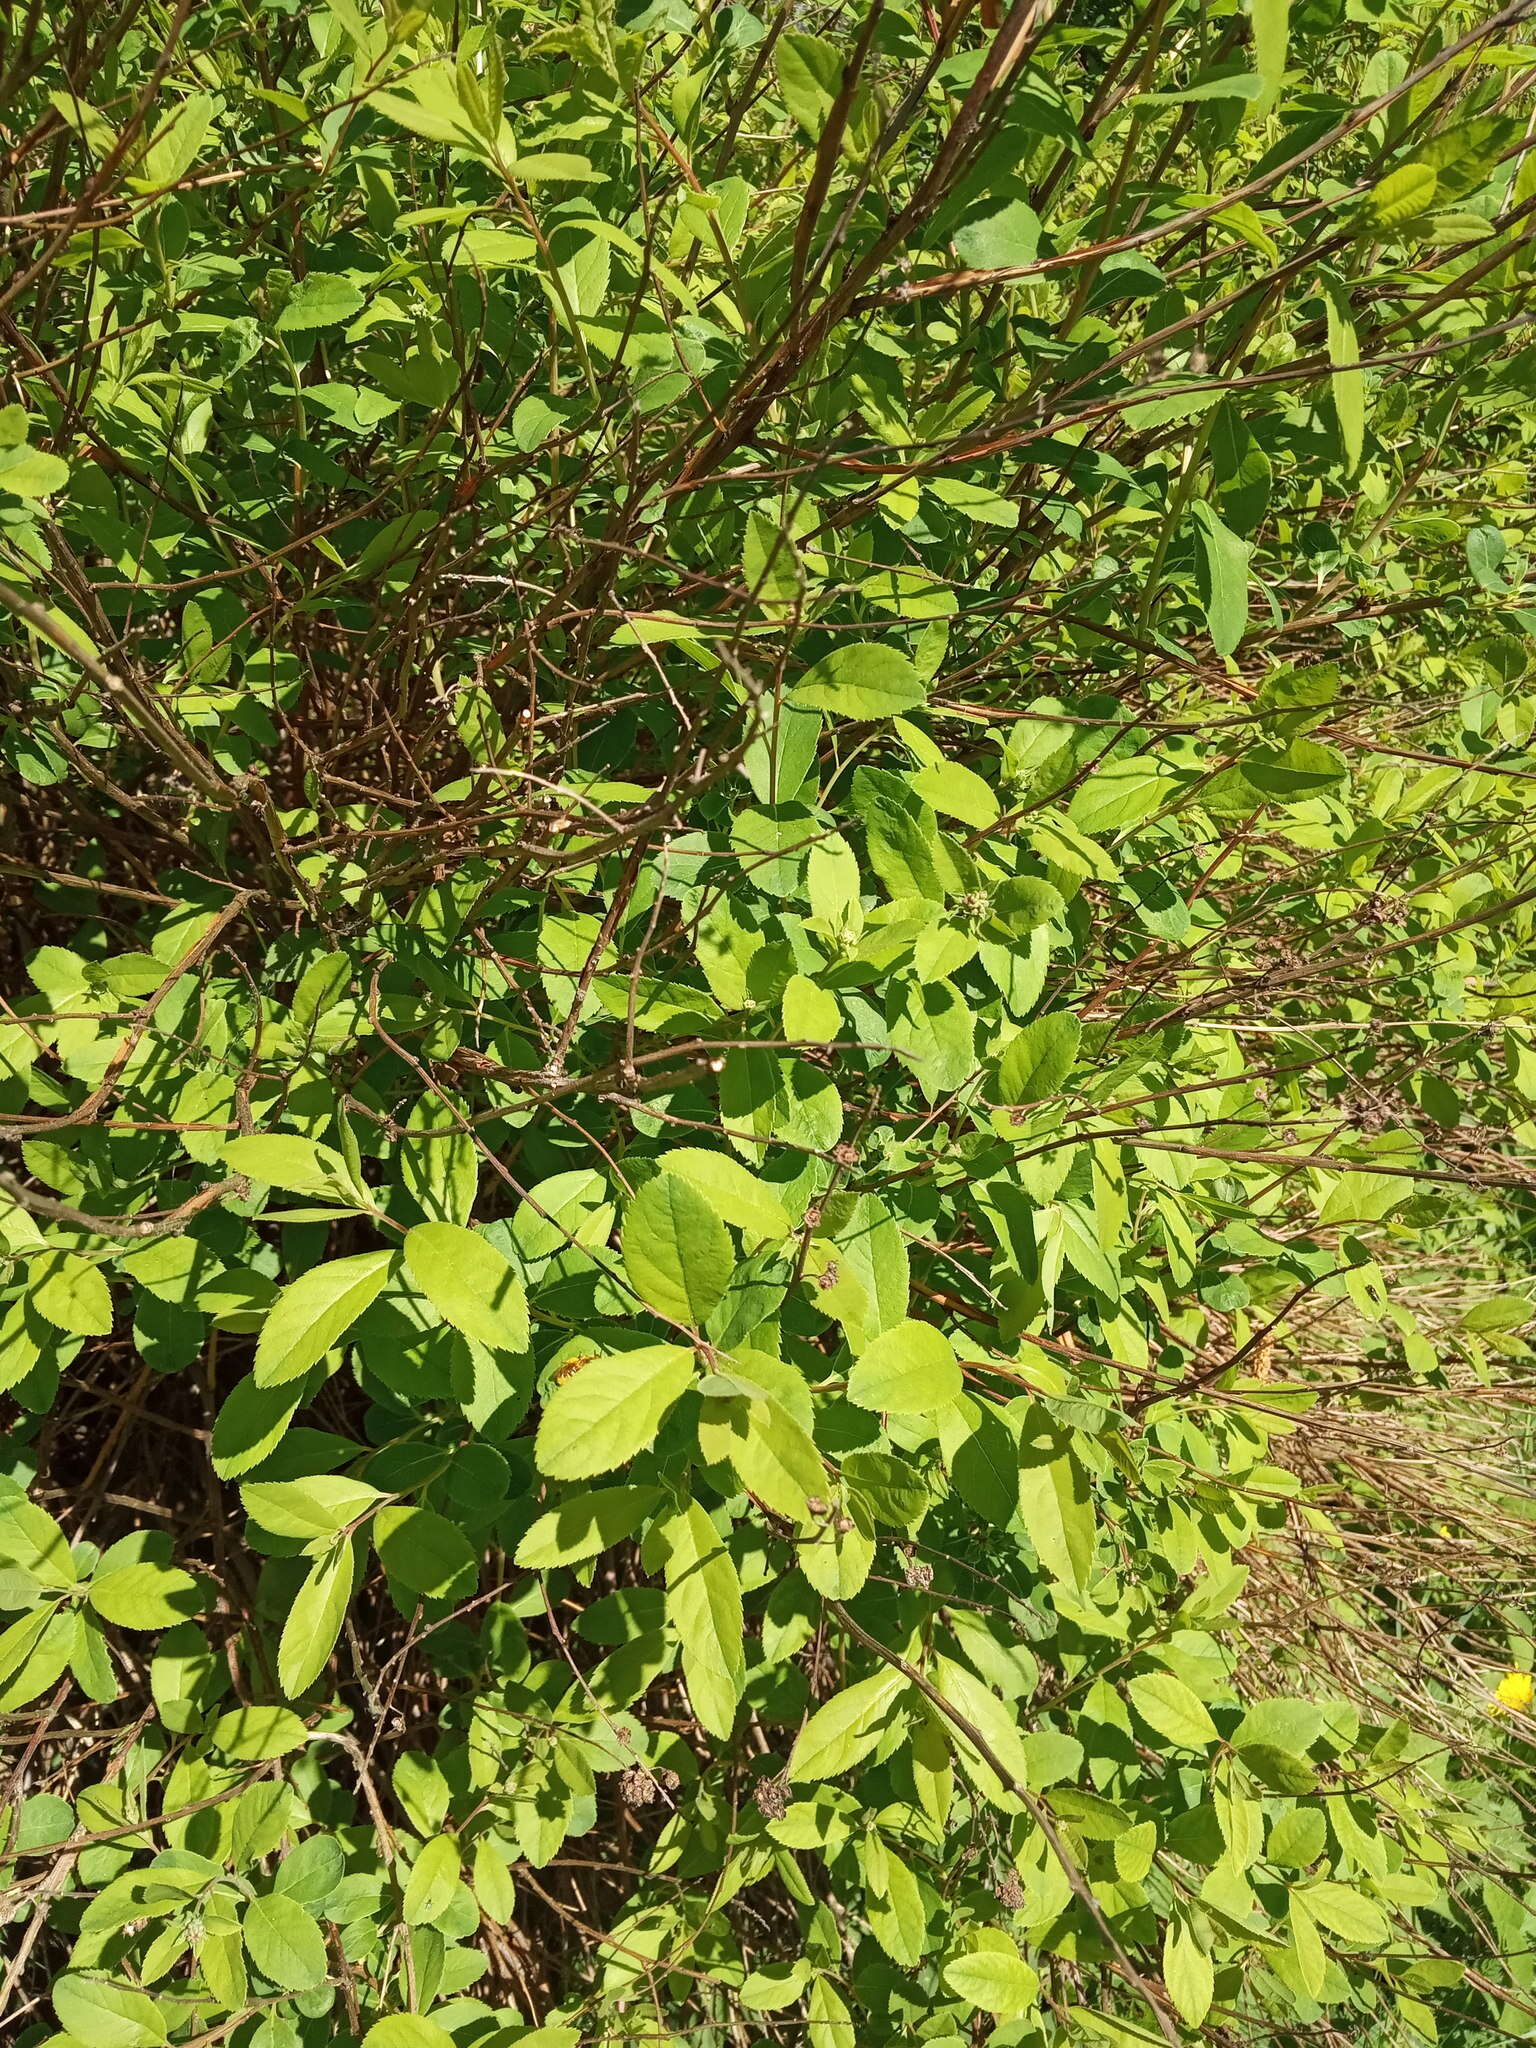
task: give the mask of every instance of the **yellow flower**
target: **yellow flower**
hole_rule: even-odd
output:
[[[1519,1671],[1511,1671],[1500,1680],[1496,1688],[1496,1697],[1503,1709],[1516,1712],[1529,1711],[1536,1696],[1536,1683],[1531,1674]]]

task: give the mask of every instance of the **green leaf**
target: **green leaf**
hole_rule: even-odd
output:
[[[1057,1430],[1034,1408],[1021,1425],[1020,1517],[1043,1566],[1056,1580],[1080,1588],[1086,1585],[1092,1567],[1095,1533],[1093,1504],[1084,1469],[1071,1450],[1065,1433]]]
[[[435,2022],[414,2013],[397,2013],[374,2022],[363,2038],[363,2048],[454,2048],[454,2037]],[[536,2030],[531,2034],[526,2034],[521,2038],[535,2048],[543,2048],[535,2040],[535,2035],[542,2031],[557,2032],[561,2030]],[[575,2048],[574,2037],[570,2048]]]
[[[890,771],[860,767],[855,773],[851,794],[854,807],[865,824],[869,862],[893,899],[913,898],[942,903],[945,895],[944,856],[934,813],[903,778]]]
[[[1085,833],[1107,834],[1122,831],[1141,822],[1162,805],[1178,784],[1152,757],[1136,756],[1107,762],[1076,792],[1067,811],[1070,822]]]
[[[965,1726],[946,1724],[948,1738],[963,1766],[982,1796],[1005,1813],[1017,1813],[1023,1809],[1015,1787],[1029,1787],[1030,1755],[1014,1711],[966,1667],[944,1656],[932,1658],[933,1677],[938,1690]],[[970,1729],[980,1736],[1006,1776],[1002,1776],[971,1740]]]
[[[873,1340],[859,1355],[848,1377],[848,1400],[867,1409],[905,1414],[928,1414],[948,1406],[963,1390],[963,1376],[950,1339],[930,1324],[906,1319]]]
[[[347,953],[331,950],[313,961],[299,980],[290,1009],[290,1019],[297,1028],[307,1031],[332,1009],[346,989],[351,973],[351,964]]]
[[[297,1900],[314,1911],[322,1906],[342,1879],[345,1868],[345,1847],[336,1835],[310,1834],[285,1856],[274,1877],[274,1889]]]
[[[1357,1947],[1377,1949],[1391,1940],[1391,1924],[1384,1908],[1354,1886],[1332,1881],[1323,1881],[1308,1886],[1302,1894],[1308,1913],[1339,1939]]]
[[[1176,1747],[1202,1752],[1218,1739],[1218,1731],[1208,1711],[1187,1684],[1169,1672],[1157,1671],[1134,1677],[1128,1683],[1127,1689],[1138,1714],[1154,1731]]]
[[[291,1709],[275,1706],[247,1706],[228,1711],[216,1720],[208,1734],[210,1745],[233,1761],[252,1762],[275,1759],[303,1747],[308,1735],[304,1722]]]
[[[46,451],[21,446],[0,451],[0,490],[25,500],[40,501],[62,491],[70,481],[69,463]]]
[[[922,767],[912,777],[913,790],[938,813],[980,829],[986,829],[997,821],[1001,808],[996,792],[982,777],[958,762],[942,761]]]
[[[325,1939],[317,1922],[296,1900],[276,1891],[253,1899],[246,1907],[241,1924],[244,1944],[258,1972],[279,1986],[299,1992],[313,1990],[326,1981],[328,1971]]]
[[[96,2048],[154,2048],[168,2040],[168,2023],[160,2005],[141,1991],[92,1975],[69,1973],[55,1978],[51,1992],[53,2007],[61,2028],[72,2040]]]
[[[1187,1919],[1181,1916],[1167,1923],[1163,1948],[1163,1976],[1169,1994],[1182,2020],[1191,2028],[1200,2028],[1208,2014],[1214,1994],[1214,1972],[1210,1956],[1199,1944]]]
[[[527,1569],[547,1570],[583,1563],[633,1535],[663,1497],[658,1488],[646,1486],[616,1486],[573,1496],[535,1521],[520,1541],[515,1554],[516,1563]]]
[[[252,1375],[237,1383],[221,1406],[215,1422],[211,1448],[211,1462],[216,1475],[225,1480],[236,1478],[264,1462],[282,1440],[294,1414],[306,1395],[307,1382],[301,1379],[272,1389],[260,1387]]]
[[[984,269],[1023,267],[1036,262],[1042,228],[1040,217],[1025,200],[1010,197],[999,204],[990,199],[983,210],[971,216],[953,235],[956,260],[967,268]],[[1018,506],[1007,507],[1012,517],[995,522],[1011,526],[1017,523]],[[956,502],[938,481],[933,488],[950,503]],[[986,516],[972,511],[971,516]]]
[[[626,1271],[643,1301],[659,1315],[685,1325],[700,1327],[725,1294],[735,1263],[730,1241],[711,1201],[690,1180],[664,1172],[642,1185],[627,1209],[621,1244]]]
[[[674,1175],[693,1186],[707,1200],[716,1215],[741,1230],[748,1244],[787,1236],[792,1228],[790,1216],[778,1194],[740,1163],[727,1154],[694,1148],[679,1148],[663,1154],[657,1162],[663,1173]]]
[[[966,1432],[958,1442],[946,1439],[950,1477],[957,1492],[972,1510],[999,1530],[1006,1530],[1019,1512],[1019,1447],[1006,1421],[990,1403],[965,1397],[957,1406],[956,1414]]]
[[[133,182],[137,187],[154,189],[175,185],[195,161],[212,123],[215,103],[208,93],[193,93],[173,108],[160,123],[136,168]]]
[[[873,642],[855,642],[838,647],[814,664],[789,693],[792,704],[850,719],[872,721],[898,716],[926,703],[928,689],[911,660],[896,649]]]
[[[877,1886],[866,1870],[866,1910],[872,1933],[890,1958],[906,1970],[918,1967],[929,1944],[927,1902],[917,1876],[905,1860],[886,1854],[883,1875]]]
[[[1346,473],[1352,475],[1361,463],[1366,419],[1366,392],[1364,372],[1354,366],[1359,363],[1359,344],[1348,290],[1342,282],[1328,274],[1322,279],[1328,352],[1333,367],[1331,390],[1344,453]]]
[[[1005,1046],[998,1064],[998,1088],[1001,1101],[1020,1106],[1058,1094],[1076,1059],[1081,1033],[1079,1018],[1069,1012],[1055,1011],[1029,1021]]]
[[[277,1668],[280,1687],[290,1697],[298,1697],[316,1680],[328,1661],[343,1626],[357,1578],[355,1550],[349,1541],[314,1561],[285,1618],[280,1636]]]
[[[478,1567],[478,1555],[461,1528],[433,1510],[419,1507],[386,1506],[374,1517],[372,1532],[375,1549],[389,1576],[423,1597],[442,1598],[454,1593],[461,1583],[472,1579]]]
[[[258,1133],[232,1139],[224,1146],[224,1163],[230,1170],[266,1184],[313,1197],[356,1203],[360,1191],[353,1186],[344,1158],[330,1148],[299,1136],[280,1133]]]
[[[340,1474],[317,1474],[301,1480],[249,1483],[241,1488],[241,1499],[249,1516],[274,1535],[311,1542],[318,1538],[327,1542],[361,1519],[388,1497],[365,1482]]]
[[[404,1246],[405,1266],[412,1281],[454,1328],[488,1348],[520,1353],[527,1349],[530,1333],[527,1302],[521,1279],[503,1255],[481,1234],[450,1222],[427,1222],[408,1231]]]
[[[1195,530],[1200,592],[1212,645],[1219,654],[1230,655],[1237,648],[1247,627],[1249,615],[1248,578],[1250,546],[1227,527],[1210,501],[1196,498],[1189,507]]]
[[[1247,73],[1230,73],[1203,79],[1182,90],[1140,93],[1135,104],[1140,108],[1177,106],[1232,99],[1256,102],[1261,100],[1266,89],[1263,79]]]
[[[113,1316],[110,1290],[99,1268],[81,1255],[61,1250],[51,1250],[27,1262],[28,1301],[32,1308],[56,1328],[80,1336],[105,1336],[111,1333]]]
[[[1401,226],[1427,213],[1435,202],[1439,182],[1435,170],[1425,162],[1411,162],[1400,166],[1378,181],[1366,198],[1366,211],[1375,223],[1386,229]]]
[[[63,1590],[76,1586],[79,1575],[67,1536],[56,1520],[30,1500],[18,1487],[13,1495],[0,1495],[0,1565],[16,1565],[41,1585]]]
[[[795,1740],[786,1773],[793,1783],[813,1782],[844,1774],[879,1744],[897,1702],[910,1688],[901,1672],[885,1666],[872,1676],[845,1688],[813,1713]]]
[[[403,1895],[403,1916],[408,1926],[429,1924],[439,1918],[452,1902],[460,1880],[460,1858],[457,1841],[450,1835],[440,1833],[423,1845],[410,1872]]]
[[[820,1495],[826,1483],[826,1469],[809,1432],[774,1398],[715,1398],[702,1402],[699,1435],[701,1453],[708,1463],[727,1462],[734,1467],[743,1487],[773,1512],[789,1520],[804,1523],[808,1518],[807,1500]],[[750,1379],[753,1365],[750,1353],[740,1363],[741,1373]],[[733,1384],[737,1376],[734,1370],[725,1377]]]
[[[1284,80],[1288,53],[1291,0],[1248,0],[1251,28],[1254,66],[1263,89],[1253,102],[1255,116],[1266,113],[1278,97]]]
[[[364,304],[363,292],[349,278],[316,273],[308,276],[298,285],[279,315],[276,324],[279,333],[297,332],[344,324],[354,318]]]
[[[1314,1921],[1300,1893],[1293,1891],[1290,1896],[1288,1916],[1291,1946],[1298,1975],[1309,1996],[1316,2000],[1321,1996],[1327,1977],[1327,1956]]]
[[[888,1026],[889,1042],[915,1074],[926,1100],[933,1102],[956,1092],[975,1070],[975,1019],[968,1004],[951,982],[941,979],[927,982],[909,981],[897,985],[900,997],[893,1004]]]
[[[1018,2017],[1033,2009],[1038,2002],[1040,1983],[1037,1973],[1016,1953],[982,1950],[955,1957],[943,1967],[942,1976],[947,1988],[970,2007],[1003,2018]]]
[[[547,1400],[535,1440],[535,1464],[544,1475],[561,1480],[592,1477],[626,1463],[652,1442],[665,1414],[687,1389],[693,1378],[693,1353],[687,1347],[660,1345],[590,1360],[554,1388]]]
[[[847,2005],[827,1976],[819,1973],[812,1981],[807,2002],[807,2036],[810,2048],[856,2048],[857,2032]]]
[[[1261,1784],[1275,1792],[1295,1797],[1305,1796],[1317,1789],[1317,1773],[1306,1759],[1276,1744],[1268,1742],[1244,1742],[1236,1748],[1239,1759]]]
[[[742,552],[742,579],[744,587],[755,596],[757,608],[767,617],[784,617],[801,601],[804,572],[792,534],[784,530],[771,506],[748,509]]]
[[[812,141],[819,140],[840,89],[844,67],[844,54],[830,41],[809,33],[787,33],[780,37],[775,52],[775,65],[780,95],[789,114]]]
[[[394,1254],[384,1249],[316,1266],[285,1287],[263,1324],[255,1356],[255,1383],[269,1389],[294,1380],[325,1356],[384,1288]]]
[[[730,1737],[745,1677],[741,1588],[736,1569],[705,1509],[693,1501],[666,1523],[660,1539],[664,1546],[668,1620],[680,1641],[684,1679],[692,1711],[705,1729],[723,1739]]]
[[[750,1973],[743,1982],[737,1995],[739,2002],[746,2010],[754,2012],[780,2009],[797,2001],[803,1993],[815,1966],[808,1957],[802,1956],[791,1962],[768,1963]]]
[[[497,1926],[510,1926],[517,1906],[515,1888],[503,1856],[489,1839],[483,1838],[475,1846],[472,1869],[471,1888],[484,1916]]]
[[[203,1611],[207,1603],[204,1586],[187,1571],[146,1560],[99,1574],[91,1581],[88,1601],[97,1614],[114,1625],[137,1630],[166,1629]]]
[[[1321,1856],[1326,1846],[1327,1826],[1324,1814],[1316,1808],[1296,1807],[1281,1814],[1271,1827],[1264,1851],[1268,1860],[1291,1868],[1305,1869]]]

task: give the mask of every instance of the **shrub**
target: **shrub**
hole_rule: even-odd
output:
[[[0,2010],[56,2048],[500,2048],[671,2041],[1314,2042],[1485,2041],[1535,2016],[1523,1785],[1524,1281],[1532,1118],[1528,491],[1532,177],[1529,13],[1375,0],[948,8],[563,7],[130,5],[46,30],[39,9],[5,9],[9,391],[0,419],[6,872],[17,884],[0,1053],[0,1383],[14,1409],[0,1487],[0,1693],[12,1766],[0,1856],[11,1955]]]

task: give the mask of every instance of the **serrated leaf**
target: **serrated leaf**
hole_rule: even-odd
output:
[[[386,1249],[316,1266],[285,1287],[264,1321],[255,1356],[255,1382],[261,1388],[272,1388],[294,1380],[325,1356],[384,1288],[394,1255]]]
[[[147,1560],[98,1574],[90,1583],[89,1604],[103,1619],[118,1626],[136,1630],[167,1629],[203,1611],[208,1602],[203,1584],[182,1569]]]
[[[812,34],[791,32],[780,37],[774,56],[780,95],[789,114],[812,141],[820,137],[841,85],[844,58],[837,46],[824,38]]]
[[[395,2013],[374,2022],[363,2038],[363,2048],[454,2048],[454,2036],[435,2022],[415,2013]],[[555,2035],[565,2031],[558,2029],[537,2029],[521,2038],[532,2048],[545,2048],[535,2038],[540,2031]],[[569,2043],[551,2041],[548,2048],[576,2048],[577,2038],[573,2032]]]
[[[741,1229],[748,1244],[788,1236],[793,1224],[781,1198],[752,1172],[727,1154],[695,1148],[677,1148],[662,1155],[658,1162],[663,1173],[675,1175],[693,1186],[707,1200],[715,1214],[728,1224]]]
[[[659,1488],[644,1486],[617,1486],[575,1495],[538,1518],[520,1541],[514,1559],[523,1568],[542,1570],[580,1564],[634,1535],[663,1497]]]
[[[356,1581],[356,1560],[352,1544],[348,1541],[314,1561],[284,1620],[279,1643],[278,1681],[285,1694],[295,1698],[311,1685],[326,1665],[343,1626]]]
[[[1067,1436],[1052,1425],[1034,1408],[1021,1425],[1020,1456],[1020,1518],[1046,1571],[1064,1584],[1082,1589],[1091,1573],[1096,1523],[1085,1470],[1071,1449]]]
[[[406,1882],[403,1900],[403,1915],[408,1926],[429,1924],[439,1918],[453,1899],[460,1879],[460,1860],[457,1842],[451,1835],[438,1834],[423,1845]]]
[[[1291,0],[1248,0],[1252,38],[1254,67],[1262,89],[1253,99],[1254,115],[1266,113],[1279,95],[1285,75],[1289,44]]]
[[[736,1569],[706,1511],[692,1501],[666,1524],[664,1536],[668,1619],[681,1644],[683,1673],[691,1708],[703,1727],[720,1738],[730,1737],[745,1677],[741,1588]]]
[[[307,1542],[333,1539],[345,1528],[364,1517],[388,1496],[365,1482],[340,1474],[316,1474],[301,1480],[251,1483],[241,1487],[241,1498],[249,1516],[272,1534]]]
[[[1247,627],[1249,615],[1248,592],[1250,545],[1230,530],[1209,500],[1196,499],[1189,508],[1194,523],[1200,592],[1212,645],[1219,654],[1229,655],[1235,651]]]
[[[106,1336],[111,1332],[113,1318],[111,1293],[99,1267],[80,1255],[62,1250],[51,1250],[26,1261],[27,1299],[33,1309],[54,1327],[78,1336]]]
[[[290,1709],[276,1706],[253,1705],[234,1709],[219,1716],[206,1737],[212,1747],[235,1761],[266,1761],[288,1754],[304,1745],[308,1732],[302,1719]]]
[[[690,1180],[665,1172],[641,1186],[626,1213],[621,1237],[626,1272],[644,1302],[664,1318],[699,1328],[725,1294],[735,1263],[730,1241],[710,1199]]]
[[[907,1319],[877,1337],[862,1351],[850,1371],[847,1390],[849,1401],[867,1409],[905,1414],[927,1414],[948,1406],[963,1390],[963,1376],[950,1340],[932,1325]]]
[[[405,1267],[412,1281],[452,1326],[489,1349],[522,1353],[528,1346],[530,1331],[527,1302],[522,1281],[507,1259],[482,1234],[450,1222],[421,1223],[407,1233],[404,1246]]]
[[[1218,1731],[1208,1711],[1188,1685],[1171,1673],[1159,1671],[1140,1675],[1129,1680],[1127,1689],[1138,1714],[1156,1732],[1176,1747],[1202,1752],[1218,1739]]]
[[[534,1446],[537,1469],[553,1479],[581,1479],[615,1469],[649,1446],[666,1413],[688,1388],[694,1372],[693,1353],[682,1346],[659,1345],[590,1360],[554,1388],[547,1399]]]
[[[1187,1921],[1181,1917],[1169,1922],[1165,1934],[1162,1959],[1164,1981],[1175,2008],[1186,2025],[1193,2028],[1201,2026],[1210,2008],[1214,1993],[1214,1972],[1210,1956],[1200,1947]]]
[[[254,1965],[261,1974],[283,1988],[301,1992],[313,1990],[326,1981],[328,1970],[324,1937],[315,1919],[295,1900],[275,1891],[252,1900],[246,1907],[241,1924],[244,1943]]]
[[[392,1578],[425,1598],[444,1598],[473,1577],[479,1561],[475,1550],[460,1526],[430,1508],[387,1505],[376,1514],[370,1530],[381,1563]]]
[[[986,1950],[959,1955],[943,1966],[942,1976],[946,1987],[971,2008],[1002,2018],[1014,2018],[1034,2009],[1038,2001],[1040,1985],[1038,1974],[1016,1953]]]
[[[819,1496],[825,1484],[825,1467],[809,1432],[775,1400],[740,1397],[707,1401],[702,1405],[699,1438],[701,1455],[710,1463],[729,1462],[744,1487],[774,1513],[794,1522],[804,1522],[808,1516],[807,1499]]]
[[[887,1668],[842,1690],[813,1713],[796,1738],[787,1767],[787,1777],[794,1783],[812,1782],[842,1775],[878,1745],[894,1705],[910,1687],[901,1672]]]
[[[1371,218],[1382,227],[1397,227],[1417,218],[1433,208],[1438,188],[1438,178],[1432,166],[1421,162],[1411,162],[1400,166],[1378,181],[1366,198],[1366,209]]]
[[[345,324],[361,310],[364,303],[363,293],[350,279],[335,275],[311,274],[300,283],[289,298],[276,322],[278,332],[287,333]]]
[[[90,1974],[70,1972],[56,1978],[50,1991],[55,2014],[65,2035],[75,2042],[93,2044],[93,2048],[154,2048],[168,2040],[168,2021],[156,2001],[137,1989]]]
[[[1340,281],[1328,275],[1323,279],[1327,348],[1333,368],[1330,384],[1344,453],[1346,473],[1353,474],[1362,458],[1366,416],[1366,392],[1364,374],[1359,368],[1359,344],[1349,293]]]
[[[813,665],[789,693],[792,704],[850,719],[872,721],[898,716],[921,706],[927,699],[927,687],[912,661],[896,649],[874,642],[856,642],[838,647]]]
[[[1066,1011],[1054,1011],[1030,1021],[1005,1045],[998,1066],[999,1100],[1012,1105],[1025,1105],[1058,1094],[1076,1059],[1082,1028],[1077,1017]]]

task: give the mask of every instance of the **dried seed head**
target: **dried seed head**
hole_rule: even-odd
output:
[[[996,1896],[1000,1904],[1010,1911],[1020,1910],[1025,1902],[1025,1892],[1018,1875],[1011,1870],[1006,1873],[996,1889]]]
[[[643,1807],[654,1803],[658,1796],[657,1786],[652,1775],[646,1768],[638,1764],[629,1767],[621,1773],[619,1781],[620,1797],[626,1805],[633,1808]]]
[[[792,1797],[785,1777],[782,1772],[776,1776],[761,1780],[756,1787],[753,1796],[758,1809],[765,1819],[774,1820],[781,1819],[791,1805]]]

